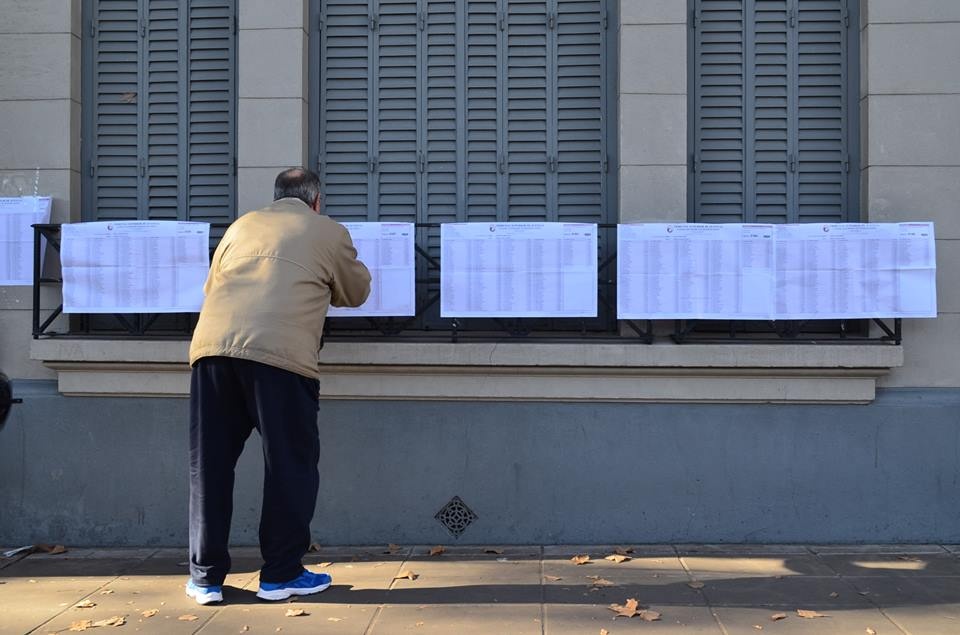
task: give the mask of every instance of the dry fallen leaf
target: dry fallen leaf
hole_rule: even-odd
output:
[[[120,98],[121,101],[128,104],[134,103],[136,101],[137,93],[135,92],[125,92]]]
[[[827,615],[821,614],[816,611],[811,610],[797,609],[796,612],[800,618],[812,619],[824,617],[830,617]]]
[[[251,628],[247,625],[243,625],[241,629],[241,632],[248,632],[250,629]]]
[[[431,556],[442,555],[445,551],[445,547],[441,545],[438,545],[431,548],[429,555]]]
[[[618,546],[614,548],[614,554],[624,555],[628,555],[634,553],[634,549],[631,547]]]
[[[150,609],[142,612],[141,615],[142,617],[147,618],[153,617],[159,613],[159,609]]]
[[[416,628],[417,627],[421,627],[424,626],[425,623],[423,621],[419,621],[415,623]]]
[[[638,601],[632,598],[631,599],[627,599],[624,605],[613,604],[609,605],[609,609],[617,613],[617,616],[632,617],[639,614],[638,607]]]
[[[336,622],[343,621],[344,618],[334,617],[329,617],[328,616],[327,621]]]
[[[775,613],[770,616],[770,620],[773,621],[777,621],[785,619],[788,617],[787,614],[783,613]]]
[[[395,580],[402,579],[416,580],[419,575],[409,570],[405,570],[394,577]]]
[[[92,620],[82,620],[80,621],[76,621],[71,623],[69,627],[69,631],[74,632],[79,632],[84,631],[92,627]]]
[[[106,595],[113,594],[114,592],[114,590],[110,589],[105,589],[100,592],[100,595]]]
[[[39,543],[31,547],[30,552],[35,553],[45,553],[55,555],[65,553],[67,550],[64,545],[51,545],[43,543]]]
[[[95,607],[96,603],[88,599],[81,601],[74,605],[74,608],[82,609]]]
[[[877,632],[873,629],[869,627],[867,627],[865,631],[866,635],[876,635]]]
[[[617,586],[614,582],[599,576],[586,576],[594,581],[590,585],[592,586],[597,587],[606,587]]]
[[[615,563],[621,563],[632,559],[628,556],[620,554],[613,554],[605,557],[606,560],[611,561]]]
[[[385,554],[393,554],[401,550],[402,549],[399,545],[391,543],[387,545],[387,551],[383,552]]]
[[[102,620],[94,621],[92,624],[93,627],[99,627],[112,626],[116,627],[121,626],[125,624],[125,616],[114,616]]]
[[[497,555],[503,554],[503,549],[489,548],[488,548],[484,550],[484,553],[493,554],[499,554]]]
[[[704,588],[704,583],[700,581],[692,581],[687,583],[687,587],[688,586],[693,589],[700,589]]]
[[[310,544],[308,548],[308,552],[319,552],[322,548],[320,544],[315,542],[314,542]]]
[[[195,621],[199,619],[199,617],[195,615],[191,614],[183,614],[185,615],[180,615],[178,618],[179,621]]]
[[[762,626],[758,624],[754,624],[753,627],[754,629],[759,630],[763,630],[763,626]]]
[[[325,568],[330,566],[334,563],[330,562],[322,562],[316,565],[319,568]]]
[[[544,578],[549,581],[558,581],[562,580],[562,577],[558,576],[549,575],[545,575]]]
[[[286,609],[285,616],[290,617],[305,616],[309,614],[303,609]]]
[[[576,565],[582,565],[587,564],[590,560],[590,556],[585,554],[580,555],[575,555],[570,559]]]
[[[600,631],[599,635],[609,635],[609,632],[606,630],[608,629],[600,629]]]
[[[659,621],[661,618],[661,613],[651,610],[645,609],[647,610],[640,610],[638,614],[643,620],[648,622]]]

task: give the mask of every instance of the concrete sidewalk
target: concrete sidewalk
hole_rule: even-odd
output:
[[[442,554],[430,556],[430,546],[324,548],[305,559],[311,570],[330,572],[335,582],[327,592],[290,602],[266,603],[254,597],[260,560],[256,549],[234,549],[234,570],[226,583],[224,604],[200,607],[184,595],[187,574],[185,549],[72,549],[63,554],[0,559],[0,633],[62,633],[117,616],[125,618],[121,626],[101,625],[87,630],[150,633],[213,633],[452,634],[462,633],[580,635],[643,633],[731,635],[737,633],[864,633],[960,634],[960,548],[953,546],[821,546],[655,545],[634,547],[629,560],[619,563],[604,559],[615,552],[612,546],[480,547],[448,546]],[[661,615],[658,621],[648,622],[641,616],[619,617],[608,607],[631,599]],[[579,565],[570,560],[577,554],[590,554],[590,562]],[[797,611],[814,611],[825,617],[802,618]],[[289,609],[301,609],[305,615],[286,616]],[[412,571],[414,579],[397,577]]]

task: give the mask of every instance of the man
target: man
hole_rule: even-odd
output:
[[[311,171],[297,168],[284,171],[276,178],[273,205],[243,215],[228,228],[216,251],[204,289],[205,299],[190,347],[191,378],[190,427],[190,580],[185,591],[200,604],[222,601],[222,585],[231,565],[228,549],[235,465],[253,428],[261,434],[265,468],[259,537],[263,562],[258,597],[274,601],[324,591],[331,583],[330,575],[307,572],[300,562],[310,543],[310,526],[319,486],[319,443],[317,416],[319,407],[318,356],[325,317],[329,306],[360,306],[370,291],[370,273],[358,259],[347,229],[321,213],[320,178]]]

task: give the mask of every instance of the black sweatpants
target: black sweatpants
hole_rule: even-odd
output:
[[[199,360],[192,370],[190,414],[190,491],[189,514],[190,574],[198,586],[222,585],[231,565],[228,546],[232,513],[235,465],[253,428],[261,434],[265,468],[259,536],[262,558],[261,581],[273,583],[290,581],[302,573],[301,559],[310,545],[310,523],[314,512],[319,484],[318,381],[286,370],[248,360],[225,357],[206,357]]]

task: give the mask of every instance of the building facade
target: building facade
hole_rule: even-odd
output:
[[[460,541],[469,543],[738,542],[956,542],[960,537],[960,364],[960,294],[951,282],[960,265],[960,5],[949,0],[234,0],[0,0],[0,196],[40,193],[54,197],[53,222],[154,218],[210,221],[214,240],[237,214],[268,204],[277,172],[301,164],[322,171],[328,213],[342,220],[401,220],[419,223],[418,244],[429,257],[437,247],[438,223],[459,221],[569,220],[601,223],[601,254],[613,256],[613,224],[632,222],[936,222],[939,316],[903,322],[902,344],[862,340],[820,337],[675,343],[671,323],[655,323],[651,345],[610,315],[573,328],[539,323],[530,337],[451,337],[440,316],[426,309],[409,337],[330,337],[322,356],[321,491],[313,532],[323,544]],[[28,287],[0,287],[0,369],[13,378],[18,404],[0,437],[0,543],[175,544],[186,543],[187,338],[168,335],[81,337],[77,323],[60,316],[49,327],[60,335],[33,339],[33,296]],[[255,544],[259,507],[259,448],[252,438],[239,466],[234,541]],[[61,303],[57,285],[44,285],[39,308],[45,317]],[[443,514],[451,500],[473,514]],[[56,255],[50,254],[45,272],[56,277]]]

